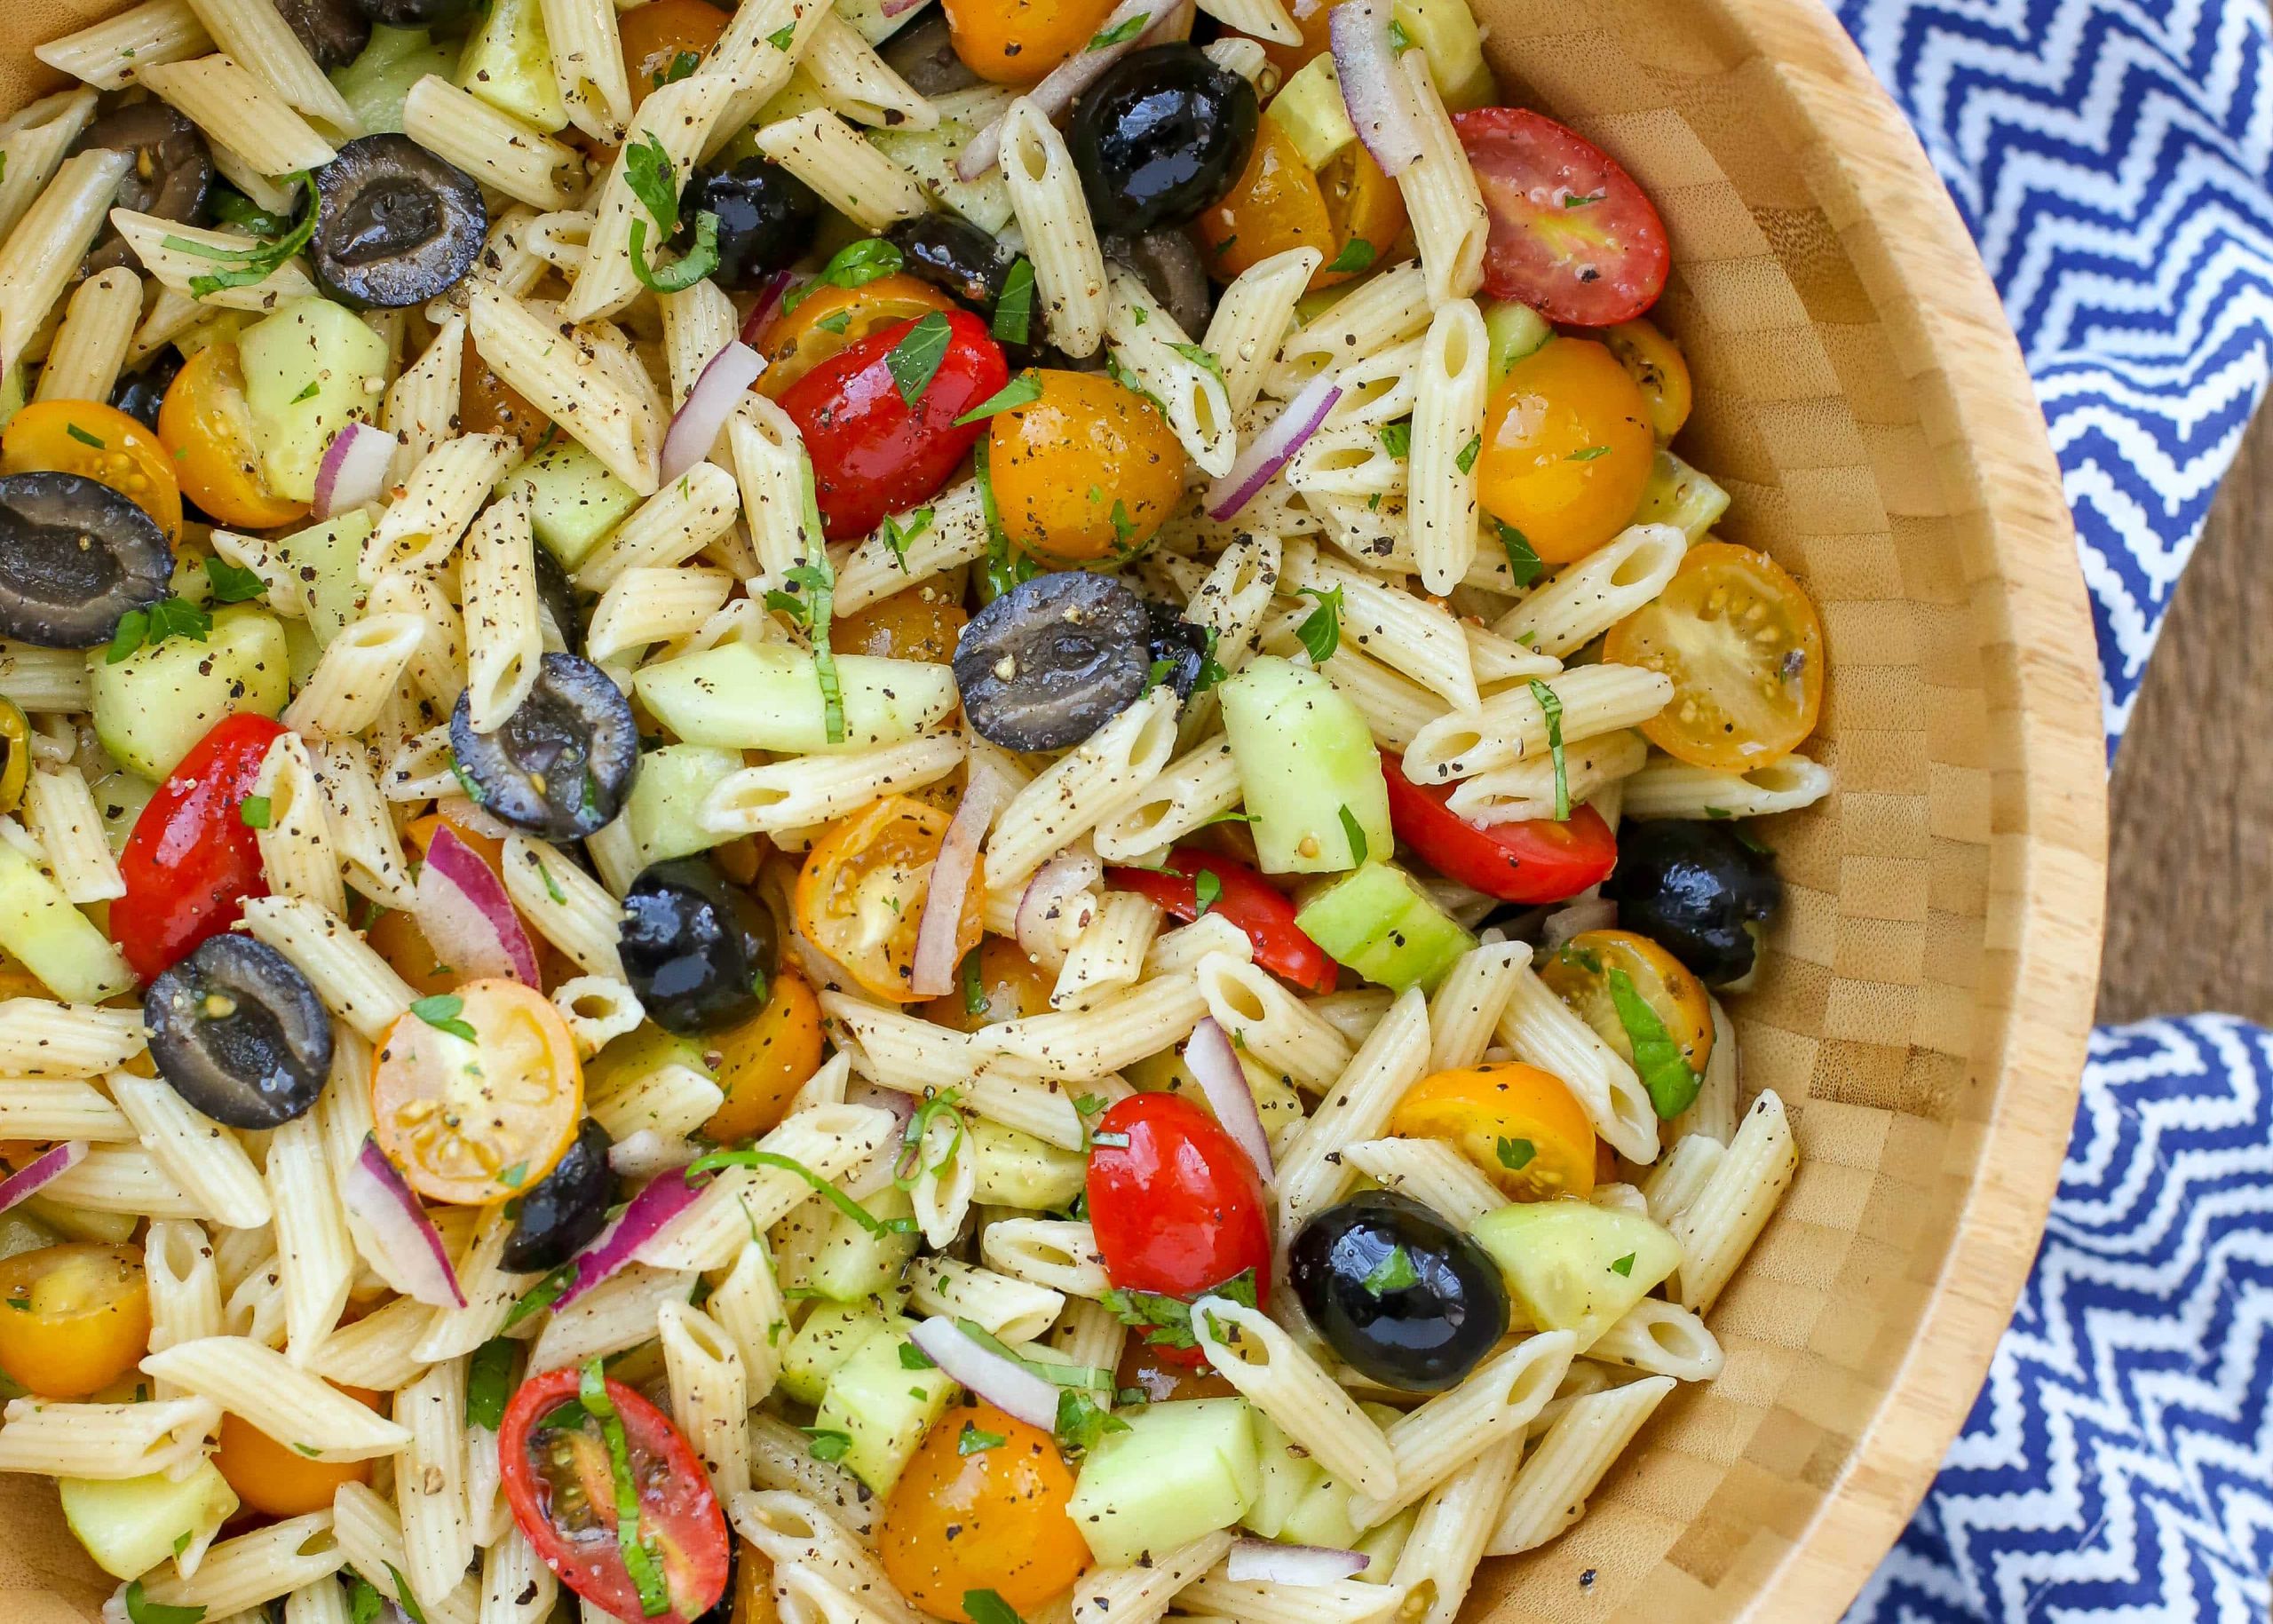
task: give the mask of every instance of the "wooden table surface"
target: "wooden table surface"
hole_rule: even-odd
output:
[[[2180,585],[2119,757],[2111,788],[2109,920],[2099,1006],[2102,1022],[2222,1010],[2273,1026],[2273,411],[2261,412],[2222,491],[2203,542]]]

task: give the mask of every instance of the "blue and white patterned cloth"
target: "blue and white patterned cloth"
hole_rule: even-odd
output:
[[[2121,738],[2162,614],[2273,367],[2273,24],[2261,0],[1837,0],[1841,17],[1911,119],[1978,241],[2032,371],[2075,517],[2101,651],[2109,749]],[[2070,1151],[2039,1255],[1980,1397],[1915,1520],[1855,1604],[1850,1623],[2265,1620],[2273,1548],[2273,1033],[2208,1015],[2095,1033]]]

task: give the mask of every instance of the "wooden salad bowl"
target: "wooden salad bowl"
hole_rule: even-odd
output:
[[[1836,794],[1769,828],[1790,893],[1756,990],[1734,1002],[1746,1088],[1775,1087],[1793,1110],[1803,1161],[1786,1204],[1709,1319],[1728,1354],[1724,1375],[1668,1398],[1572,1532],[1527,1557],[1487,1565],[1463,1617],[1499,1624],[1597,1620],[1836,1619],[1891,1545],[1971,1404],[2033,1256],[2068,1137],[2097,977],[2104,875],[2104,760],[2092,632],[2063,489],[2021,355],[1965,227],[1907,125],[1819,0],[1473,0],[1507,99],[1562,118],[1627,165],[1670,227],[1675,270],[1657,318],[1682,340],[1696,379],[1697,408],[1679,448],[1734,495],[1720,535],[1770,551],[1803,581],[1820,606],[1832,653],[1829,693],[1810,751],[1835,772]],[[81,1624],[111,1590],[66,1533],[48,1483],[0,1476],[0,1617],[12,1624]],[[117,7],[115,0],[23,0],[0,15],[0,105],[13,108],[57,85],[29,49]]]

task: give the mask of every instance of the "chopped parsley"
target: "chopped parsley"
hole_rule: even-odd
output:
[[[1691,1105],[1701,1086],[1701,1077],[1689,1064],[1653,1006],[1639,992],[1627,970],[1612,965],[1605,977],[1615,1010],[1630,1043],[1634,1066],[1650,1095],[1653,1109],[1661,1119],[1671,1119]]]
[[[1338,585],[1323,590],[1308,587],[1298,589],[1298,595],[1314,598],[1319,605],[1297,627],[1297,637],[1314,664],[1323,664],[1332,658],[1340,646],[1340,614],[1343,606],[1342,588]]]
[[[1129,1430],[1129,1424],[1097,1402],[1085,1391],[1071,1389],[1060,1392],[1054,1431],[1060,1446],[1070,1452],[1091,1450],[1109,1433]]]
[[[1367,860],[1369,848],[1365,832],[1359,821],[1345,803],[1338,808],[1341,824],[1350,847],[1351,867],[1362,867]]]
[[[225,605],[253,600],[261,597],[266,590],[265,582],[259,574],[251,569],[241,566],[218,556],[204,558],[203,567],[215,600]]]
[[[1482,448],[1482,438],[1478,435],[1472,438],[1462,448],[1455,459],[1455,465],[1459,472],[1464,475],[1472,471]]]
[[[1025,1624],[1018,1614],[994,1588],[980,1588],[965,1591],[962,1600],[963,1612],[973,1624]]]
[[[1199,1346],[1192,1330],[1191,1304],[1176,1296],[1115,1287],[1107,1291],[1099,1301],[1124,1324],[1144,1331],[1146,1343],[1169,1348],[1190,1349]],[[1221,1295],[1250,1309],[1257,1306],[1255,1271],[1250,1268],[1199,1295]]]
[[[1393,457],[1401,459],[1409,458],[1411,447],[1412,424],[1409,418],[1397,420],[1383,425],[1379,432],[1380,440],[1385,451]]]
[[[1195,920],[1205,915],[1220,899],[1223,887],[1219,877],[1213,871],[1202,869],[1194,878],[1195,907]]]
[[[1420,1275],[1402,1245],[1393,1245],[1381,1261],[1367,1275],[1362,1283],[1365,1291],[1377,1298],[1390,1292],[1406,1289],[1419,1283]]]
[[[261,282],[299,252],[313,236],[318,217],[313,182],[305,170],[285,178],[287,190],[305,188],[310,199],[298,224],[281,236],[224,246],[195,242],[171,234],[162,239],[162,247],[218,262],[224,268],[189,279],[189,292],[194,299],[202,299],[219,291]]]
[[[991,329],[994,337],[1005,344],[1022,345],[1028,343],[1035,285],[1034,271],[1029,260],[1022,257],[1016,260],[1008,273],[992,319]]]
[[[1511,1171],[1522,1169],[1534,1159],[1536,1152],[1532,1142],[1527,1139],[1501,1137],[1496,1139],[1495,1148],[1497,1158],[1502,1167]]]
[[[833,608],[834,573],[824,549],[816,551],[812,561],[790,567],[784,574],[792,585],[810,592],[810,598],[799,597],[796,591],[767,590],[763,600],[766,607],[780,610],[809,631],[816,672],[823,700],[825,734],[830,743],[843,743],[846,734],[841,681],[829,640]],[[810,493],[812,471],[809,458],[803,464],[803,473]]]
[[[904,527],[888,513],[882,521],[881,533],[902,574],[910,574],[907,559],[907,550],[909,543],[931,527],[935,516],[935,510],[929,505],[912,510]]]
[[[975,947],[964,955],[960,970],[960,980],[963,1009],[966,1015],[973,1018],[984,1015],[988,1010],[988,998],[984,986],[980,961],[980,949]]]
[[[911,410],[918,407],[944,359],[954,329],[946,315],[934,309],[919,317],[886,355],[885,362],[903,401]]]
[[[98,449],[107,448],[107,442],[73,422],[66,424],[67,434],[73,440]]]
[[[688,77],[701,63],[699,52],[685,50],[678,50],[666,67],[650,73],[652,86],[657,88]]]
[[[1605,445],[1596,445],[1584,448],[1568,454],[1566,461],[1580,463],[1589,462],[1609,454],[1611,448]]]
[[[127,1586],[124,1597],[125,1612],[131,1624],[200,1624],[208,1612],[204,1605],[178,1606],[152,1602],[146,1597],[142,1581],[137,1579]]]
[[[1008,1436],[982,1430],[970,1422],[966,1422],[957,1437],[956,1450],[958,1456],[968,1457],[1002,1446],[1009,1442]]]
[[[1596,193],[1583,195],[1564,195],[1562,206],[1567,210],[1588,206],[1604,201],[1607,193]]]
[[[1341,250],[1333,259],[1323,267],[1327,273],[1361,273],[1370,268],[1377,257],[1375,248],[1365,239],[1352,237]]]
[[[851,1435],[843,1430],[804,1429],[812,1439],[808,1453],[812,1458],[826,1462],[841,1462],[849,1450],[852,1441]]]
[[[1138,12],[1109,29],[1101,31],[1092,37],[1085,48],[1085,52],[1104,50],[1134,38],[1141,33],[1150,20],[1150,12]]]
[[[511,1369],[516,1348],[512,1341],[501,1335],[482,1343],[472,1354],[469,1368],[465,1413],[467,1424],[498,1431],[511,1385]]]
[[[782,303],[783,313],[789,313],[823,287],[833,286],[851,291],[889,274],[896,274],[904,268],[904,257],[895,245],[881,238],[867,238],[852,242],[835,254],[814,280],[787,295]]]
[[[1540,575],[1544,567],[1542,561],[1522,531],[1515,527],[1495,519],[1500,539],[1508,560],[1513,586],[1519,588],[1528,586]]]
[[[670,238],[679,227],[679,179],[669,152],[652,131],[645,131],[645,140],[627,145],[623,150],[625,184],[653,222],[660,240]],[[630,224],[629,252],[634,273],[644,286],[656,292],[679,292],[709,275],[719,264],[717,215],[707,210],[696,217],[694,249],[676,263],[659,270],[651,268],[645,258],[648,220],[634,216]]]
[[[1622,1277],[1630,1278],[1635,1260],[1636,1255],[1631,1252],[1613,1261],[1610,1266],[1612,1271]]]
[[[1534,678],[1527,685],[1544,714],[1548,748],[1553,764],[1555,788],[1555,818],[1556,821],[1567,821],[1571,813],[1566,757],[1562,731],[1563,706],[1558,695],[1543,681]]]
[[[239,818],[244,827],[263,831],[272,827],[272,804],[270,797],[258,796],[247,796],[239,804]]]
[[[992,397],[954,420],[954,426],[962,426],[988,418],[998,413],[1031,403],[1041,396],[1041,387],[1037,378],[1030,372],[1012,379]]]
[[[463,1018],[463,998],[455,994],[428,995],[414,1001],[409,1006],[409,1012],[432,1027],[470,1042],[479,1042],[479,1035],[471,1025]]]
[[[206,611],[184,598],[167,597],[147,609],[130,609],[122,618],[106,654],[106,663],[119,664],[144,647],[154,647],[170,638],[181,637],[200,642],[207,641],[211,627],[211,617]]]
[[[1187,342],[1170,345],[1170,348],[1180,356],[1208,371],[1220,383],[1227,383],[1220,360],[1211,352],[1200,344]]]
[[[766,42],[779,51],[786,52],[790,50],[795,40],[795,22],[785,25],[766,36]]]

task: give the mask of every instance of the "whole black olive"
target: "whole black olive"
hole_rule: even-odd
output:
[[[303,48],[326,73],[349,66],[368,44],[372,20],[354,0],[273,0],[275,6]]]
[[[1245,170],[1257,131],[1260,103],[1246,78],[1217,65],[1193,46],[1176,42],[1137,50],[1113,64],[1078,100],[1067,140],[1094,218],[1118,234],[1135,235],[1160,226],[1187,225],[1222,196]]]
[[[162,347],[138,370],[121,374],[109,398],[109,404],[132,416],[154,432],[158,414],[166,393],[185,363],[178,351],[171,344]]]
[[[1014,751],[1061,750],[1078,745],[1141,695],[1152,661],[1150,621],[1144,601],[1129,586],[1110,577],[1081,572],[1041,574],[982,607],[964,629],[951,664],[965,713],[973,729],[990,741]]]
[[[539,598],[544,611],[550,614],[566,646],[573,648],[583,643],[584,619],[577,593],[566,571],[548,547],[540,543],[533,548]]]
[[[1173,687],[1180,701],[1190,698],[1207,662],[1210,646],[1208,632],[1184,619],[1171,606],[1156,600],[1146,600],[1149,630],[1148,645],[1155,682]]]
[[[927,11],[918,21],[900,31],[878,49],[883,59],[919,94],[928,98],[946,96],[980,84],[980,76],[966,64],[954,48],[950,28],[942,11]]]
[[[582,1249],[606,1227],[615,1181],[608,1158],[614,1141],[598,1120],[586,1116],[568,1150],[550,1173],[519,1198],[517,1216],[501,1259],[502,1267],[517,1273],[543,1272],[557,1268]]]
[[[779,959],[772,916],[701,858],[684,858],[653,865],[638,876],[624,897],[620,950],[627,978],[651,1019],[669,1032],[692,1036],[738,1023],[757,1013]]]
[[[1187,234],[1178,230],[1155,230],[1134,238],[1111,238],[1105,244],[1105,254],[1136,270],[1153,297],[1188,336],[1204,333],[1211,313],[1212,289],[1198,249]]]
[[[902,252],[906,272],[946,291],[979,313],[991,317],[1017,256],[987,233],[961,218],[935,211],[892,224],[884,237]]]
[[[604,827],[619,813],[637,766],[638,733],[629,700],[604,671],[582,657],[550,651],[542,657],[538,678],[529,693],[500,728],[490,733],[478,733],[471,724],[469,698],[462,693],[452,715],[449,735],[457,766],[473,788],[478,804],[508,824],[554,840],[579,839]]]
[[[148,607],[166,597],[173,565],[171,551],[157,522],[123,494],[80,474],[36,471],[0,477],[0,636],[51,648],[89,648],[109,642],[127,612]]]
[[[374,23],[391,28],[427,28],[453,21],[476,9],[478,0],[358,0],[359,4]]]
[[[328,1076],[334,1041],[331,1018],[305,975],[278,950],[247,935],[226,932],[210,938],[154,980],[146,993],[144,1012],[151,1055],[161,1075],[193,1108],[218,1123],[242,1129],[272,1129],[301,1116],[315,1104]]]
[[[315,172],[319,214],[309,257],[317,280],[327,293],[356,308],[395,308],[418,305],[447,290],[466,274],[483,246],[488,219],[479,187],[471,177],[399,133],[360,137],[340,147],[334,160]]]
[[[1619,904],[1620,924],[1655,939],[1708,986],[1720,986],[1743,978],[1754,967],[1759,936],[1782,900],[1782,884],[1770,854],[1730,822],[1668,820],[1631,820],[1620,828],[1617,867],[1601,887],[1601,895]]]
[[[100,148],[131,154],[135,161],[121,182],[115,201],[119,207],[185,223],[194,220],[202,210],[214,173],[210,150],[202,134],[191,121],[161,100],[150,99],[118,108],[89,123],[68,149],[72,154]],[[107,227],[85,263],[91,275],[118,265],[139,265],[121,236]]]
[[[820,211],[819,199],[802,181],[766,158],[752,156],[735,161],[728,169],[699,169],[691,178],[680,204],[680,227],[673,243],[683,251],[693,243],[696,217],[705,210],[717,214],[719,264],[711,279],[729,288],[755,289],[773,273],[788,267],[812,248]]]
[[[1369,1191],[1318,1214],[1303,1225],[1289,1251],[1289,1279],[1315,1327],[1342,1360],[1374,1381],[1406,1390],[1429,1392],[1450,1389],[1486,1357],[1509,1327],[1509,1300],[1500,1269],[1480,1246],[1417,1201],[1387,1191]]]

